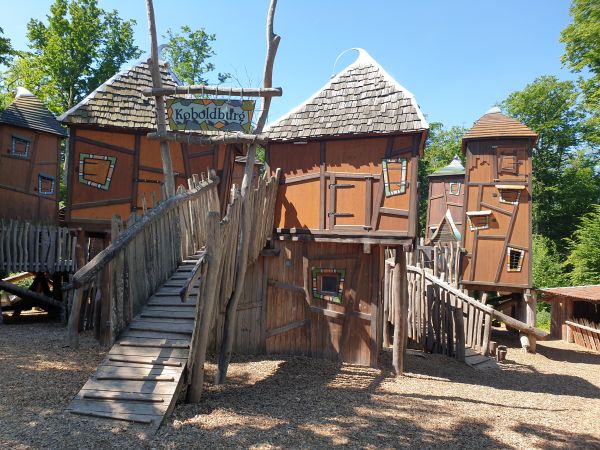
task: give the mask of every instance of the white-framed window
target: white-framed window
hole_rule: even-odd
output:
[[[507,261],[507,272],[519,272],[522,270],[522,266],[525,253],[525,251],[521,249],[514,248],[509,246],[507,249],[506,259]]]
[[[459,196],[461,192],[461,187],[462,183],[460,182],[452,182],[449,184],[449,188],[448,192],[450,195]]]
[[[14,157],[25,159],[29,158],[30,140],[26,138],[18,136],[13,135],[12,138],[11,146],[9,150],[9,154]]]
[[[388,197],[403,194],[406,192],[407,166],[408,161],[404,158],[387,158],[382,160],[382,165],[385,193],[386,197]]]
[[[41,195],[53,195],[55,186],[55,178],[49,175],[43,174],[38,174],[38,193]]]
[[[468,217],[470,229],[471,231],[487,229],[489,228],[489,222],[492,212],[488,210],[482,211],[470,211],[466,213],[467,217]]]

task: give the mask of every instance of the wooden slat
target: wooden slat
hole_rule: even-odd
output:
[[[165,403],[165,399],[169,399],[169,395],[163,395],[136,393],[125,393],[105,391],[89,390],[83,390],[79,393],[82,399],[100,400],[109,401],[127,401],[149,403]]]

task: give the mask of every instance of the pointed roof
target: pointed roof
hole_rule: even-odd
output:
[[[142,94],[143,89],[152,88],[152,80],[148,64],[144,61],[137,64],[116,74],[101,85],[80,102],[57,119],[62,122],[69,124],[82,124],[109,127],[146,129],[150,130],[156,128],[155,117],[155,102],[153,97],[147,97]],[[163,87],[173,87],[180,84],[174,75],[164,63],[160,65]]]
[[[449,209],[447,209],[445,214],[436,229],[436,230],[430,238],[428,243],[435,241],[439,234],[441,238],[444,233],[450,232],[454,237],[457,241],[461,241],[462,237],[460,232],[455,224]],[[447,230],[445,229],[444,224],[447,224],[449,229]]]
[[[497,107],[491,109],[479,119],[475,123],[473,127],[464,134],[463,139],[463,152],[466,146],[465,141],[469,140],[487,138],[503,138],[507,137],[528,138],[537,139],[537,134],[527,126],[515,119],[507,116],[502,113]]]
[[[453,159],[450,164],[436,171],[429,175],[429,177],[447,176],[460,175],[465,175],[465,170],[460,159],[457,154]]]
[[[413,94],[398,83],[363,49],[354,49],[359,51],[359,56],[356,61],[330,80],[326,85],[304,102],[282,117],[268,125],[265,130],[270,139],[280,141],[300,140],[328,136],[405,133],[427,130],[429,126],[420,109]]]
[[[15,99],[0,115],[0,123],[38,131],[56,135],[63,137],[67,136],[66,130],[60,124],[55,117],[37,97],[25,88],[19,87],[17,90]]]

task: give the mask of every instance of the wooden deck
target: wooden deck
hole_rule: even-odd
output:
[[[183,261],[177,270],[149,300],[143,310],[134,319],[109,352],[107,356],[70,404],[68,410],[74,414],[146,425],[148,432],[154,432],[173,409],[186,382],[186,369],[193,331],[197,300],[197,285],[183,304],[178,293],[185,284],[198,256]]]

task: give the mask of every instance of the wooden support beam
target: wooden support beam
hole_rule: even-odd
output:
[[[393,350],[393,365],[396,375],[402,375],[404,370],[404,360],[406,351],[407,321],[408,298],[406,257],[401,247],[396,247],[395,254],[394,265],[392,282],[394,294],[392,297],[395,302],[394,307],[394,327]]]
[[[149,30],[151,45],[151,58],[147,61],[152,75],[153,88],[157,89],[162,88],[162,79],[160,71],[160,66],[154,11],[152,0],[146,0]],[[163,167],[166,194],[168,198],[175,195],[175,182],[172,163],[168,141],[166,140],[161,140],[160,145],[160,150]],[[155,107],[157,128],[158,134],[166,133],[166,121],[165,102],[162,96],[155,97],[156,109]]]
[[[3,281],[0,281],[0,289],[11,293],[21,298],[26,300],[30,300],[34,302],[41,303],[42,305],[61,309],[61,311],[63,307],[63,303],[45,295],[37,293],[33,291],[26,289],[14,284]]]
[[[161,131],[153,132],[147,134],[148,139],[167,141],[171,141],[188,144],[208,145],[217,144],[233,144],[237,143],[244,144],[256,144],[265,145],[268,140],[266,135],[260,134],[255,135],[238,132],[229,133],[223,132],[213,135],[204,135],[192,132],[178,132]]]
[[[143,95],[148,97],[153,96],[196,94],[235,96],[244,97],[278,97],[282,96],[282,87],[270,88],[236,88],[221,86],[193,85],[188,86],[184,86],[153,88],[147,88],[142,91]]]

